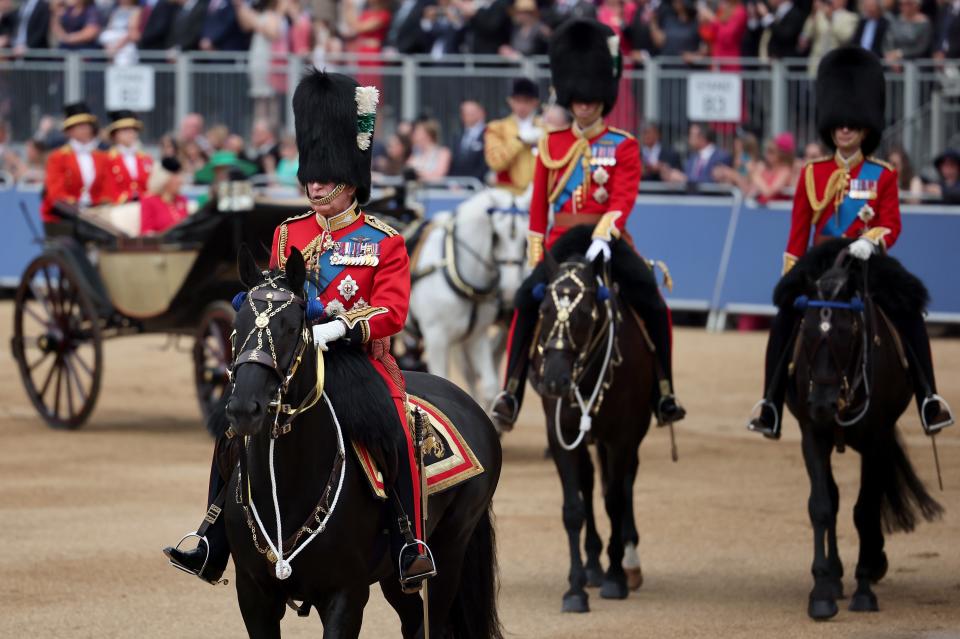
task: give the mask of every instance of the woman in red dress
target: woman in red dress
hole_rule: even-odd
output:
[[[380,54],[388,33],[392,16],[388,0],[370,0],[365,8],[357,15],[356,6],[352,0],[347,0],[343,5],[343,19],[351,38],[347,48],[348,52],[360,54],[359,67],[377,67],[381,64],[379,60],[369,59],[372,54]],[[382,92],[383,88],[380,74],[376,72],[360,72],[356,78],[360,85],[375,86]]]
[[[179,193],[183,180],[180,163],[176,158],[169,157],[163,159],[160,166],[154,168],[148,183],[149,194],[141,199],[141,235],[146,235],[162,233],[188,216],[187,199]]]

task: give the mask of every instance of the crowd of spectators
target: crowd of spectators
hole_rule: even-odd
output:
[[[736,69],[735,57],[807,58],[811,73],[825,52],[849,42],[871,50],[892,62],[928,57],[960,58],[960,2],[949,0],[358,0],[0,0],[0,48],[11,48],[20,56],[32,49],[103,49],[117,64],[135,63],[141,50],[178,51],[250,51],[252,96],[272,96],[271,56],[294,54],[321,64],[329,54],[344,51],[360,54],[427,54],[439,59],[453,53],[492,54],[515,59],[545,53],[551,31],[570,16],[592,15],[621,35],[625,59],[640,63],[652,56],[680,57],[691,63],[721,59],[716,66]]]

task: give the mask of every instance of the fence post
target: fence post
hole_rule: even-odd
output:
[[[190,80],[191,66],[191,60],[188,54],[182,52],[177,55],[175,63],[175,110],[174,114],[175,120],[173,124],[172,130],[176,130],[180,123],[191,110],[191,84]]]
[[[412,57],[407,56],[403,58],[402,67],[402,92],[401,115],[402,119],[409,121],[415,120],[417,116],[418,102],[417,63]]]
[[[66,63],[64,68],[65,78],[64,86],[65,98],[66,103],[77,102],[83,100],[82,65],[82,57],[77,53],[71,53],[66,56]]]
[[[931,121],[930,125],[931,135],[929,154],[931,158],[935,157],[942,152],[944,144],[945,134],[943,111],[944,100],[941,90],[934,90],[931,95]]]
[[[287,57],[287,90],[285,102],[285,130],[290,135],[295,135],[295,130],[294,117],[292,100],[295,89],[303,73],[303,60],[297,55]]]
[[[919,157],[918,149],[914,149],[914,135],[916,120],[920,106],[917,64],[908,60],[904,65],[904,71],[903,80],[904,84],[903,97],[903,110],[904,126],[901,143],[911,157],[915,158]]]
[[[772,60],[771,87],[771,116],[768,126],[767,135],[771,138],[787,130],[788,115],[786,66],[782,60]]]
[[[660,115],[659,111],[660,99],[659,91],[660,89],[660,67],[659,62],[651,58],[644,61],[644,94],[643,109],[644,107],[643,120],[648,121],[659,122]]]

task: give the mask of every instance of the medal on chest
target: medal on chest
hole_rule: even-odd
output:
[[[333,243],[330,259],[331,265],[356,266],[377,266],[379,262],[379,255],[380,249],[379,244],[370,241],[366,238],[356,237],[350,240]]]
[[[597,186],[592,195],[593,199],[600,204],[604,204],[609,198],[609,192],[605,185],[609,182],[610,176],[610,172],[608,169],[616,166],[616,146],[612,144],[598,144],[593,146],[591,150],[592,156],[590,162],[592,172],[590,178]]]

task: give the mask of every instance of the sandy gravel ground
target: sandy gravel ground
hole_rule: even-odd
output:
[[[807,486],[796,425],[791,419],[779,444],[745,433],[741,423],[759,391],[764,335],[727,333],[718,336],[687,328],[676,336],[678,389],[691,414],[678,430],[680,463],[670,462],[667,432],[653,431],[643,445],[635,499],[646,585],[626,601],[605,601],[593,595],[590,615],[561,615],[559,609],[568,565],[560,516],[560,490],[552,463],[543,459],[544,429],[538,402],[529,401],[517,430],[505,440],[505,467],[495,502],[502,578],[500,609],[510,637],[845,637],[891,639],[960,637],[960,427],[939,438],[946,491],[935,493],[948,510],[944,520],[888,539],[891,573],[877,588],[882,612],[859,616],[844,610],[829,624],[813,624],[805,615],[813,546],[806,512]],[[168,567],[160,552],[202,516],[211,444],[199,425],[186,340],[179,349],[166,348],[163,336],[127,338],[105,346],[106,373],[98,409],[84,429],[73,433],[49,431],[36,417],[23,392],[8,350],[12,308],[0,303],[0,511],[0,637],[237,637],[245,635],[232,587],[211,588]],[[858,457],[852,452],[835,458],[842,497],[839,533],[850,592],[858,542],[851,515],[858,479]],[[937,340],[934,345],[943,394],[960,410],[960,340]],[[901,423],[912,458],[929,487],[937,486],[931,450],[912,412]],[[363,637],[398,636],[399,623],[376,591],[365,616]],[[283,624],[286,637],[319,637],[320,621],[288,615]]]

